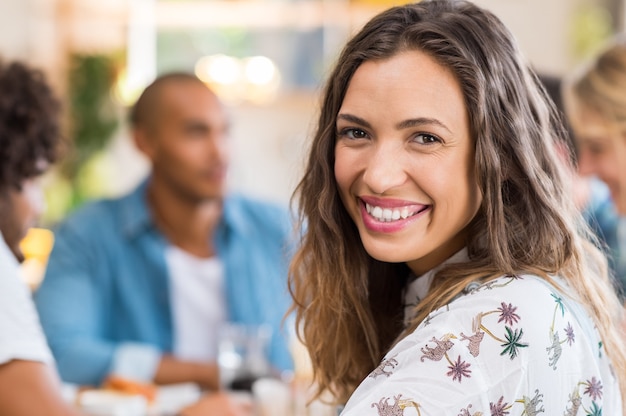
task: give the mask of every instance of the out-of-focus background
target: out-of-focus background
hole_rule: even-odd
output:
[[[117,195],[131,189],[146,173],[147,165],[134,149],[127,131],[126,112],[138,94],[158,73],[175,70],[194,71],[215,89],[228,104],[233,120],[233,160],[230,177],[231,188],[276,201],[287,202],[298,179],[304,162],[303,157],[317,114],[318,95],[326,73],[346,39],[371,16],[397,2],[380,0],[1,0],[0,5],[0,58],[24,60],[43,69],[64,100],[66,136],[75,145],[54,172],[46,178],[48,207],[44,223],[53,224],[87,199],[105,195]],[[562,76],[595,51],[611,34],[624,30],[626,0],[477,0],[479,4],[495,12],[509,27],[518,39],[525,54],[538,72]]]

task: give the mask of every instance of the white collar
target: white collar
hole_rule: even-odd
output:
[[[435,274],[445,266],[451,264],[464,262],[469,259],[467,248],[463,248],[434,268],[423,274],[421,276],[410,278],[404,294],[404,316],[405,326],[414,317],[413,312],[418,303],[425,298],[429,290]]]

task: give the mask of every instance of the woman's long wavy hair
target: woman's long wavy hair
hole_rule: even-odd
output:
[[[290,284],[300,335],[309,351],[319,392],[330,391],[338,402],[344,402],[395,342],[412,331],[432,311],[448,303],[472,281],[493,279],[507,273],[532,273],[550,280],[550,275],[559,274],[568,280],[573,296],[586,305],[598,328],[624,388],[625,359],[619,343],[621,308],[607,273],[606,261],[595,247],[584,221],[574,205],[567,183],[564,163],[555,150],[555,142],[564,134],[557,113],[537,78],[523,61],[511,34],[493,14],[465,1],[434,0],[392,8],[375,17],[345,45],[325,88],[319,119],[304,175],[293,197],[300,213],[301,242],[290,268]],[[381,262],[370,257],[364,249],[355,225],[341,202],[334,174],[336,131],[336,118],[352,76],[364,61],[388,59],[396,54],[412,50],[424,51],[455,75],[462,88],[469,117],[471,134],[475,141],[475,169],[483,199],[479,212],[470,225],[467,244],[469,261],[438,271],[428,296],[416,307],[416,317],[407,329],[402,326],[402,292],[408,272],[406,265]]]

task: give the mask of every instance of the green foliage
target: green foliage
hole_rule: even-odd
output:
[[[70,104],[70,128],[73,147],[65,166],[64,172],[70,179],[74,179],[81,168],[91,156],[106,146],[118,126],[119,122],[116,106],[112,98],[111,92],[115,82],[115,66],[113,58],[105,55],[72,55],[71,62],[70,76],[68,88]]]
[[[76,54],[71,56],[71,65],[68,74],[68,124],[69,147],[63,154],[63,159],[54,171],[49,172],[46,188],[46,203],[48,208],[42,219],[43,224],[54,224],[85,201],[106,194],[107,172],[106,160],[103,156],[103,152],[113,136],[120,122],[120,109],[113,97],[113,91],[116,81],[116,70],[119,59],[114,55],[98,55]]]

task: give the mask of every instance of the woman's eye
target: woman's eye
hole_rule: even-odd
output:
[[[347,128],[340,131],[340,136],[343,136],[352,139],[360,139],[367,138],[367,133],[364,131],[359,129],[351,128]]]
[[[428,144],[439,143],[442,141],[438,137],[431,134],[425,133],[420,133],[415,136],[415,141],[421,144]]]

